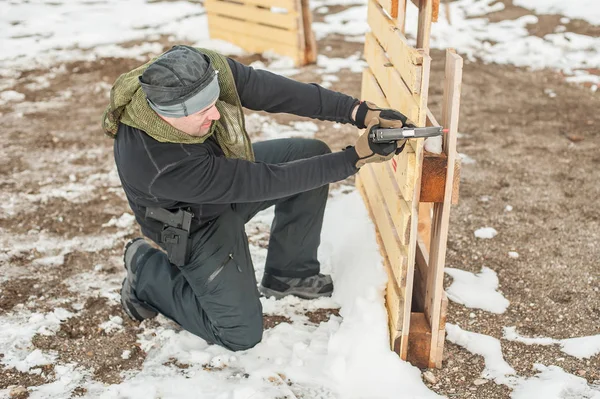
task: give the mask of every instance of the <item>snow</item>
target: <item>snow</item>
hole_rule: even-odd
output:
[[[374,236],[374,229],[358,193],[351,187],[342,187],[328,203],[319,254],[325,273],[332,273],[336,288],[333,297],[310,301],[294,298],[262,299],[264,313],[289,317],[292,324],[283,323],[265,332],[263,341],[254,348],[237,354],[210,344],[182,330],[164,317],[157,318],[158,326],[141,329],[138,341],[147,356],[140,373],[129,373],[121,384],[108,386],[95,382],[89,372],[70,364],[54,364],[55,382],[30,388],[30,398],[68,398],[76,386],[87,388],[88,397],[169,398],[198,396],[221,399],[276,398],[397,398],[400,391],[404,397],[439,397],[424,386],[418,369],[402,361],[389,349],[386,311],[382,300],[387,280]],[[29,102],[21,92],[5,90],[20,78],[20,71],[42,66],[48,67],[48,74],[25,86],[29,90],[48,88],[51,80],[67,72],[61,62],[76,60],[98,61],[105,57],[128,57],[143,61],[163,50],[157,39],[164,35],[174,44],[183,40],[227,54],[244,54],[243,50],[227,42],[209,39],[205,10],[200,3],[183,1],[162,2],[108,0],[101,2],[82,0],[33,1],[1,4],[0,21],[0,105],[9,104],[21,117],[33,111],[61,107],[73,94],[69,91],[58,92],[48,102]],[[571,33],[562,25],[542,38],[529,36],[526,26],[539,20],[533,14],[491,24],[484,15],[504,8],[504,4],[495,0],[458,0],[450,3],[451,26],[441,11],[439,21],[432,26],[431,47],[440,48],[454,47],[468,58],[534,68],[554,68],[567,73],[569,81],[600,83],[600,78],[579,70],[600,65],[600,38]],[[57,306],[47,314],[33,313],[22,306],[0,316],[0,363],[23,372],[40,373],[39,366],[56,362],[56,354],[32,348],[31,339],[36,334],[53,335],[62,323],[82,310],[85,298],[96,296],[109,298],[109,304],[118,304],[121,276],[106,277],[102,272],[106,265],[98,264],[89,272],[74,274],[63,282],[80,297],[70,304],[74,313]],[[600,391],[554,365],[536,365],[537,376],[521,378],[503,358],[499,339],[467,331],[447,323],[448,340],[485,358],[483,377],[512,387],[512,398],[547,397],[600,398]],[[93,236],[80,236],[65,240],[42,230],[15,236],[0,235],[0,247],[10,249],[0,257],[1,281],[26,275],[28,268],[61,267],[67,254],[76,250],[93,252],[113,248],[136,228],[133,215],[126,213],[110,218],[104,226],[117,228],[117,233]],[[15,178],[25,181],[41,176],[39,193],[25,193],[10,198],[0,193],[1,216],[25,212],[29,205],[59,198],[76,203],[90,201],[101,187],[120,193],[120,184],[114,167],[109,172],[92,174],[71,164],[68,181],[56,183],[46,170],[48,162],[39,162]],[[510,303],[498,291],[498,279],[494,271],[484,266],[478,275],[450,267],[446,271],[454,279],[447,291],[450,299],[465,306],[502,314]],[[366,30],[366,0],[313,0],[310,7],[325,14],[335,5],[352,5],[341,13],[326,15],[324,23],[316,23],[312,26],[318,38],[334,33],[344,35],[347,42],[363,42]],[[554,13],[600,25],[600,9],[594,0],[514,0],[516,4],[541,14]],[[559,345],[563,352],[585,360],[600,353],[600,335],[562,339],[520,336],[514,327],[504,328],[504,339],[532,345]],[[266,117],[255,114],[248,116],[248,128],[261,140],[277,137],[313,137],[319,128],[313,122],[294,122],[283,126]],[[343,68],[359,74],[366,66],[360,51],[346,58],[332,58],[319,53],[315,70],[326,86],[338,80],[336,74]],[[266,51],[267,64],[256,62],[252,66],[290,76],[299,72],[288,59]],[[320,308],[339,308],[340,315],[318,325],[309,324],[303,312]],[[22,268],[13,268],[5,259],[35,250],[39,256]],[[123,328],[121,316],[113,315],[98,326],[108,334],[117,334]],[[263,273],[266,249],[251,244],[257,278]],[[85,157],[98,157],[93,148],[57,156],[57,162]],[[272,210],[260,213],[246,228],[260,226],[263,231],[273,218]],[[414,37],[417,9],[408,1],[407,32]],[[498,232],[489,226],[474,232],[477,238],[493,238]],[[109,95],[110,85],[100,81],[91,88],[100,95]],[[185,371],[163,365],[171,359],[190,365]],[[120,267],[120,256],[106,258],[105,264]],[[426,150],[436,153],[439,143],[428,139]],[[477,162],[467,154],[460,154],[464,166]],[[557,94],[549,87],[544,94],[552,98]],[[122,351],[121,358],[131,358],[131,350]],[[518,253],[510,250],[508,257],[518,259]]]
[[[515,65],[534,69],[549,68],[558,69],[569,75],[580,74],[576,81],[600,83],[600,77],[576,69],[595,68],[600,64],[600,38],[581,35],[569,31],[549,33],[543,37],[530,36],[525,26],[537,23],[538,19],[535,15],[527,15],[511,20],[504,20],[497,22],[490,22],[484,15],[504,8],[503,4],[494,0],[460,0],[449,3],[451,24],[445,18],[445,13],[441,12],[438,21],[432,25],[430,47],[444,49],[451,47],[471,60],[480,59],[486,62]],[[558,10],[565,15],[584,19],[593,24],[598,24],[600,19],[600,8],[594,0],[577,0],[575,4],[558,0],[518,0],[516,4],[540,13],[554,13]],[[408,2],[407,10],[406,27],[407,35],[416,38],[418,9]]]
[[[516,399],[542,398],[547,399],[581,398],[590,399],[600,399],[600,390],[596,390],[587,385],[587,381],[583,378],[566,373],[564,370],[557,366],[546,366],[539,364],[535,364],[535,370],[541,372],[532,378],[520,380],[513,390],[511,398]]]
[[[462,329],[458,326],[450,323],[446,323],[447,339],[451,342],[463,347],[470,352],[476,354],[483,356],[485,363],[485,368],[482,373],[482,377],[488,379],[492,379],[499,383],[504,383],[508,381],[507,376],[514,375],[515,371],[504,359],[502,354],[500,342],[498,339],[489,336],[468,331]]]
[[[446,267],[445,272],[453,278],[453,282],[446,290],[449,299],[457,303],[462,304],[469,308],[473,308],[480,309],[494,313],[500,314],[505,312],[510,303],[501,293],[497,292],[499,282],[496,273],[491,269],[484,266],[479,274],[475,274],[459,269]]]
[[[600,25],[600,8],[596,0],[570,0],[568,3],[561,0],[513,0],[514,5],[533,10],[539,14],[558,14],[573,18],[582,19],[594,25]],[[564,21],[562,18],[561,23],[568,23],[568,20]]]
[[[600,334],[596,335],[563,339],[562,340],[545,337],[536,337],[532,338],[523,336],[517,333],[516,327],[504,327],[504,338],[510,341],[514,341],[524,343],[528,345],[550,345],[557,344],[561,346],[561,351],[569,355],[582,359],[591,358],[600,352]]]
[[[482,227],[484,228],[477,229],[474,233],[475,237],[485,239],[490,239],[496,236],[497,232],[494,228],[490,227]]]
[[[443,140],[441,136],[437,137],[433,137],[427,138],[424,142],[424,149],[429,152],[432,153],[437,154],[441,154],[443,149]]]
[[[515,371],[503,358],[500,341],[495,338],[489,336],[471,332],[462,329],[456,325],[447,323],[446,327],[448,340],[464,348],[472,353],[483,356],[485,363],[485,368],[482,374],[482,378],[493,379],[496,383],[506,385],[513,389],[511,399],[525,399],[534,398],[555,399],[573,398],[600,399],[600,387],[589,386],[585,379],[565,372],[562,368],[553,365],[547,366],[540,364],[534,364],[534,369],[539,372],[536,376],[527,378],[516,375]],[[509,328],[509,335],[513,334],[513,330]]]

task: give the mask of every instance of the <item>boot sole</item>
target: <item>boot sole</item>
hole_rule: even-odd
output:
[[[271,297],[275,297],[276,299],[280,299],[286,296],[293,295],[303,299],[315,299],[323,297],[330,297],[332,294],[332,292],[324,293],[307,293],[304,291],[298,290],[293,288],[285,291],[284,292],[276,291],[266,287],[260,286],[259,291],[267,298]]]

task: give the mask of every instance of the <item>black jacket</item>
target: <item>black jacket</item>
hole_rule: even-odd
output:
[[[155,206],[173,210],[189,206],[194,214],[193,228],[216,217],[233,203],[255,202],[284,197],[319,187],[329,183],[341,180],[355,173],[356,152],[352,149],[282,164],[269,164],[226,158],[215,140],[209,139],[201,144],[160,143],[140,130],[121,123],[114,144],[114,156],[120,179],[130,205],[144,234],[157,242],[162,224],[153,220],[144,218],[146,207]],[[286,113],[344,123],[352,123],[350,116],[353,106],[359,103],[357,99],[340,93],[325,89],[318,85],[301,83],[266,71],[253,69],[228,58],[242,106],[254,110]]]

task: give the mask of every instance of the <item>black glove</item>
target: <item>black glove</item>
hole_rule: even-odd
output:
[[[371,102],[367,101],[362,101],[358,107],[356,116],[355,125],[359,128],[364,128],[369,125],[373,119],[378,119],[380,127],[385,128],[400,128],[400,127],[412,125],[412,122],[403,114],[393,109],[383,109]]]
[[[373,118],[365,131],[357,140],[355,146],[355,150],[359,158],[356,163],[356,167],[359,168],[367,163],[378,162],[383,162],[392,158],[394,154],[399,154],[405,148],[406,139],[390,143],[375,143],[369,138],[369,134],[372,129],[380,127],[378,118]]]

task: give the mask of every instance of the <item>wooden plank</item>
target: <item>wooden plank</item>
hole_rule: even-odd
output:
[[[432,342],[432,336],[430,327],[424,313],[416,312],[412,312],[410,320],[408,355],[407,360],[413,365],[420,368],[425,368],[429,367],[429,354],[431,350]]]
[[[390,166],[390,161],[385,163],[373,164],[372,168],[375,174],[381,193],[399,237],[402,244],[409,245],[410,222],[411,218],[410,207],[403,198]]]
[[[444,202],[435,204],[432,222],[432,235],[427,286],[425,304],[425,312],[430,323],[434,342],[438,342],[443,289],[443,279],[452,194],[454,168],[448,168],[445,189]],[[444,151],[448,158],[448,164],[453,166],[456,156],[456,140],[458,125],[463,62],[461,57],[456,54],[454,50],[448,48],[446,55],[445,79],[442,112],[442,123],[449,131],[444,137]],[[435,362],[442,354],[437,345],[432,345],[430,358]]]
[[[431,235],[432,209],[432,203],[425,203],[421,202],[419,205],[419,213],[418,217],[419,221],[418,226],[418,239],[421,240],[424,245],[424,248],[427,254],[429,254]],[[417,255],[418,257],[418,250]]]
[[[397,109],[413,121],[418,119],[419,115],[419,110],[417,102],[408,88],[403,81],[398,71],[392,67],[389,59],[387,58],[383,49],[372,34],[367,32],[365,44],[365,57],[375,77],[386,97],[391,107]]]
[[[408,88],[414,93],[418,94],[421,86],[422,70],[422,53],[410,46],[406,39],[400,31],[394,24],[394,22],[387,17],[380,6],[373,0],[368,1],[368,21],[373,33],[373,34],[391,62],[394,68],[397,69]]]
[[[226,27],[226,30],[232,32],[245,36],[255,37],[280,44],[284,46],[288,46],[293,47],[297,46],[298,40],[298,34],[297,32],[269,26],[261,25],[251,22],[234,19],[215,14],[209,14],[209,30],[215,29],[222,30],[218,27]]]
[[[299,52],[298,46],[290,46],[281,44],[273,41],[251,36],[243,35],[230,31],[225,31],[218,28],[211,24],[210,17],[209,19],[209,29],[210,37],[214,39],[221,39],[233,43],[247,51],[253,53],[261,53],[268,50],[271,50],[281,55],[291,57],[298,66],[301,63],[303,58],[303,54]]]
[[[455,159],[454,172],[453,180],[452,201],[452,205],[457,205],[459,200],[460,183],[461,167],[462,163],[461,158],[457,156]]]
[[[437,22],[438,20],[439,14],[440,0],[433,0],[432,3],[431,18],[432,22]],[[411,0],[413,4],[418,7],[420,6],[421,0]]]
[[[416,173],[417,165],[417,157],[415,152],[411,146],[407,145],[402,153],[394,157],[390,165],[402,196],[407,203],[413,201],[417,172]]]
[[[430,367],[441,368],[443,359],[443,351],[445,339],[445,328],[447,316],[448,299],[446,293],[442,291],[442,298],[440,314],[440,321],[437,336],[437,343],[436,354],[435,358],[430,358]]]
[[[422,177],[420,195],[420,202],[443,202],[447,170],[447,157],[444,153],[440,154],[434,154],[426,152],[424,155],[424,159],[422,167]]]
[[[428,270],[429,254],[421,235],[417,239],[417,246],[415,262],[415,276],[413,285],[414,289],[413,301],[415,301],[413,308],[414,310],[422,312],[424,311],[424,303],[425,299]]]
[[[305,55],[304,64],[311,64],[316,62],[317,56],[317,48],[316,39],[312,27],[312,12],[309,6],[309,0],[301,0],[302,22],[304,31]]]
[[[287,13],[274,13],[267,9],[235,3],[218,0],[206,0],[204,4],[208,14],[215,14],[238,19],[282,28],[297,31],[299,14],[296,10],[291,10]],[[219,30],[228,30],[229,26],[220,26]],[[210,17],[209,22],[210,25]]]
[[[417,48],[422,49],[428,54],[429,52],[429,47],[431,27],[433,14],[433,4],[434,0],[419,0],[418,9],[419,7],[419,16],[417,34]],[[438,2],[438,8],[439,6],[439,0]]]
[[[272,8],[290,10],[295,10],[295,0],[232,0],[231,2],[248,5],[252,5],[261,7],[266,8],[270,10]]]
[[[370,68],[365,68],[363,71],[361,97],[363,100],[367,100],[372,102],[376,104],[381,107],[389,108],[390,106],[386,98]]]
[[[399,0],[398,7],[398,15],[396,18],[396,26],[401,33],[405,36],[406,18],[406,10],[407,0]]]
[[[445,153],[439,154],[433,154],[426,152],[424,158],[422,177],[422,184],[420,200],[422,202],[443,202],[443,191],[445,188],[445,181],[447,162],[447,157]],[[460,183],[461,160],[460,157],[455,157],[452,197],[452,205],[458,204],[459,197]],[[444,185],[441,187],[436,184],[434,192],[433,187],[425,188],[422,186],[433,184],[429,180],[435,178],[437,182],[440,176],[435,176],[437,174],[442,175],[442,165],[431,165],[430,162],[437,162],[437,160],[433,159],[438,157],[443,158],[445,163],[443,166],[443,177]],[[427,109],[427,115],[426,126],[440,126],[435,118],[429,109]],[[434,176],[428,176],[428,173],[433,173]]]
[[[375,224],[379,232],[392,270],[395,278],[399,286],[402,287],[406,284],[406,273],[407,251],[406,247],[402,245],[388,210],[382,197],[376,178],[375,174],[372,169],[372,165],[368,164],[361,168],[359,172],[362,183],[369,199],[374,218]]]
[[[384,265],[388,276],[388,281],[386,291],[386,307],[388,311],[390,331],[391,347],[394,348],[396,339],[393,335],[400,335],[404,329],[403,320],[401,316],[401,311],[404,306],[404,289],[397,282],[398,280],[391,265],[379,230],[376,225],[375,234],[383,260]],[[370,214],[371,220],[376,221],[373,207],[378,205],[376,204],[363,183],[363,179],[359,173],[356,180],[356,185]]]

